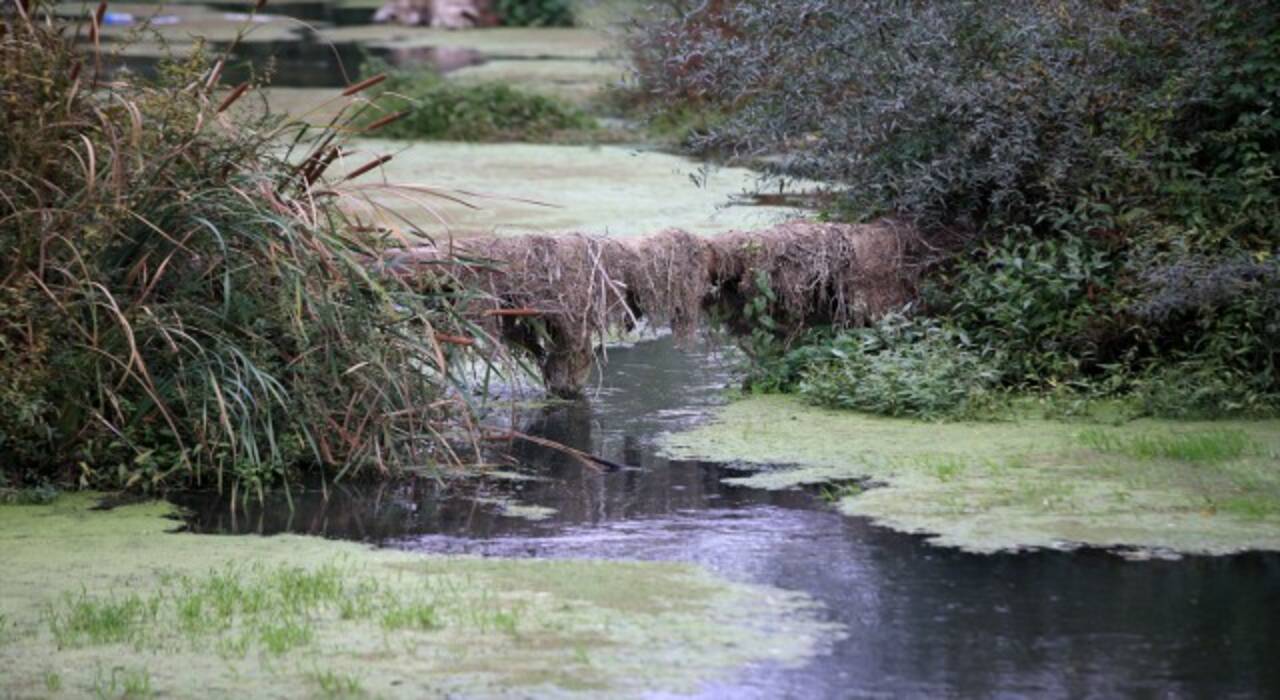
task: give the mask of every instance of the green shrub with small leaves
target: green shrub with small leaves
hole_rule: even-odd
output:
[[[378,129],[377,136],[393,138],[482,142],[493,141],[539,141],[552,139],[561,133],[586,131],[596,128],[595,120],[582,110],[560,99],[529,92],[501,82],[467,84],[449,81],[429,72],[391,71],[374,109],[365,113],[364,123],[369,124],[402,111],[405,115]]]
[[[565,27],[574,25],[575,20],[572,0],[497,0],[496,9],[504,25],[511,26],[542,27],[560,26]]]

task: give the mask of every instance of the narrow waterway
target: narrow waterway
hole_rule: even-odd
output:
[[[1192,697],[1280,697],[1280,555],[1256,555],[1138,562],[1100,551],[1048,552],[979,556],[941,548],[831,511],[819,495],[802,491],[769,492],[725,485],[721,478],[738,473],[729,466],[666,459],[658,455],[658,437],[703,418],[731,380],[722,358],[706,350],[681,350],[664,338],[613,350],[591,402],[545,407],[529,418],[528,431],[594,452],[629,468],[600,472],[552,450],[518,448],[512,473],[487,485],[480,497],[425,480],[377,486],[330,488],[327,500],[318,492],[293,493],[293,509],[279,501],[233,513],[218,498],[189,494],[176,499],[191,512],[189,526],[196,531],[269,534],[286,531],[363,541],[413,551],[511,557],[579,557],[676,560],[696,563],[733,579],[806,592],[825,606],[824,616],[845,626],[845,635],[803,668],[754,667],[703,690],[704,697],[812,698],[885,696]]]

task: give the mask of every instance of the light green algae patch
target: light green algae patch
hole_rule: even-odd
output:
[[[678,156],[617,146],[577,146],[526,144],[408,143],[392,141],[366,140],[358,143],[360,155],[332,168],[335,176],[345,167],[349,172],[381,154],[395,155],[384,168],[358,178],[359,194],[397,213],[385,222],[405,228],[407,220],[438,236],[448,231],[455,236],[565,232],[569,231],[625,237],[651,234],[674,227],[705,235],[737,228],[763,227],[800,215],[799,210],[779,207],[727,206],[733,197],[755,187],[759,176],[748,169],[719,168],[703,173],[701,164]],[[405,185],[422,185],[492,195],[467,198],[477,208],[470,209],[408,190]],[[399,187],[382,187],[382,183],[393,183]]]
[[[297,536],[262,538],[168,534],[170,508],[161,504],[129,506],[107,512],[91,511],[92,497],[75,494],[48,506],[0,506],[0,696],[339,697],[473,697],[638,696],[656,692],[684,692],[754,661],[798,663],[815,653],[831,630],[816,621],[808,598],[774,589],[732,584],[691,566],[655,563],[512,560],[429,557]]]
[[[982,552],[1038,547],[1129,547],[1189,553],[1223,554],[1253,549],[1280,551],[1280,421],[1190,423],[1140,420],[1118,426],[1034,420],[988,423],[929,423],[814,408],[787,396],[752,397],[723,407],[712,424],[669,437],[667,449],[675,457],[741,463],[793,465],[730,481],[771,490],[822,484],[846,514],[866,517],[904,532],[928,534],[934,543]],[[844,487],[855,479],[870,488]]]

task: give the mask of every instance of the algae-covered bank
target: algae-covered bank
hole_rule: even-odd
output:
[[[431,557],[303,537],[227,537],[172,534],[171,506],[150,503],[97,512],[89,495],[64,496],[51,506],[0,506],[0,697],[110,696],[229,697],[370,697],[620,696],[687,691],[752,661],[800,662],[815,652],[826,630],[815,621],[807,598],[772,589],[734,584],[685,565],[586,561],[541,561]]]
[[[1032,419],[986,423],[931,423],[819,409],[785,396],[752,397],[726,406],[710,424],[668,438],[667,451],[675,457],[792,466],[766,469],[732,482],[755,487],[783,489],[820,484],[844,512],[904,531],[928,534],[935,543],[981,552],[1038,547],[1100,546],[1187,553],[1223,554],[1247,550],[1280,550],[1280,421],[1182,422],[1139,420],[1117,425]]]

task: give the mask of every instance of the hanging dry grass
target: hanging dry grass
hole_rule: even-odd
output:
[[[528,351],[537,361],[549,391],[568,397],[580,393],[588,380],[596,348],[612,333],[631,330],[641,318],[654,326],[668,326],[680,339],[692,336],[710,314],[734,334],[747,335],[766,317],[774,333],[786,340],[813,325],[851,326],[868,322],[906,304],[914,294],[915,276],[907,262],[918,243],[913,229],[893,224],[853,225],[792,222],[764,230],[728,233],[708,239],[680,230],[668,230],[649,237],[622,239],[578,235],[470,239],[445,252],[431,247],[396,252],[387,263],[409,275],[415,263],[436,263],[448,253],[473,262],[461,267],[458,278],[487,292],[482,303],[491,332]]]

